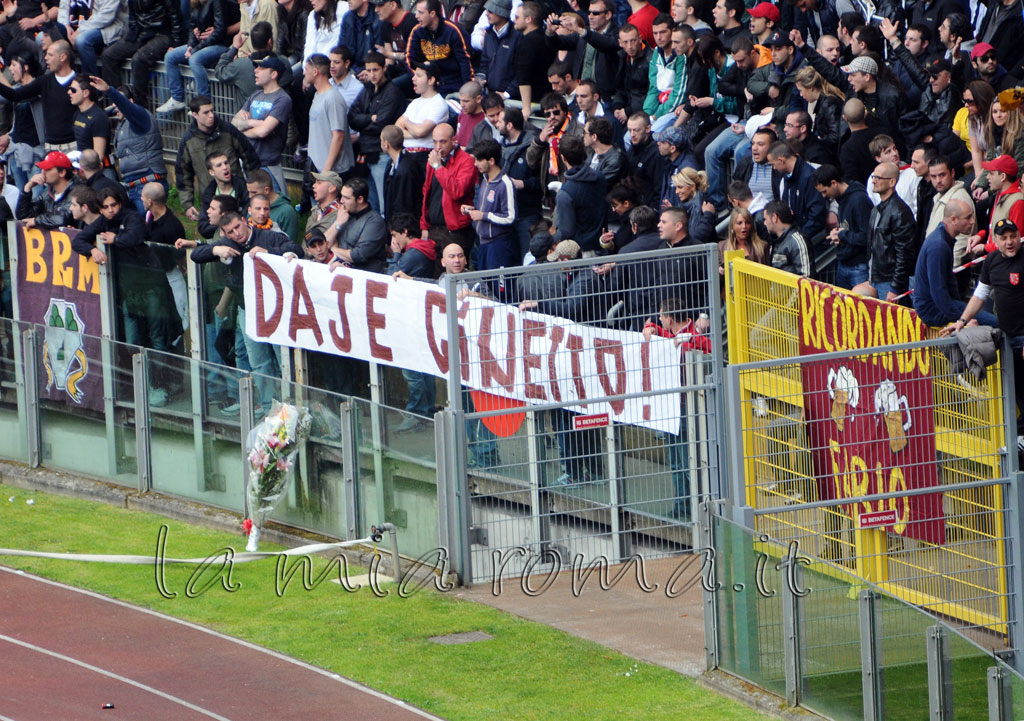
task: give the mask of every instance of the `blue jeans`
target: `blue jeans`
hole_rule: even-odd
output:
[[[237,384],[233,383],[230,378],[220,371],[216,370],[208,370],[206,377],[206,387],[208,398],[212,401],[234,399],[237,395]],[[216,349],[216,340],[227,319],[218,316],[213,314],[214,323],[205,323],[206,351],[206,360],[219,365],[228,365]]]
[[[136,184],[127,190],[128,197],[138,211],[144,216],[147,212],[142,203],[141,195],[144,184]],[[158,181],[164,188],[166,192],[169,188],[166,178]],[[123,182],[127,183],[137,178],[126,178]]]
[[[499,461],[496,437],[483,423],[480,419],[465,420],[467,443],[470,454],[470,465],[477,467],[494,467]],[[462,388],[463,411],[469,414],[476,411],[468,388]]]
[[[725,201],[726,183],[726,161],[728,157],[734,154],[736,148],[746,141],[745,134],[735,134],[728,128],[722,132],[707,147],[704,154],[705,167],[708,176],[709,186],[705,199],[717,207],[722,207]]]
[[[258,396],[257,403],[269,409],[276,384],[274,380],[280,378],[281,372],[277,354],[279,349],[269,343],[253,340],[245,332],[245,309],[239,306],[236,317],[236,346],[238,336],[241,334],[252,373],[259,374],[254,379]]]
[[[389,159],[387,155],[382,153],[376,163],[367,163],[367,167],[370,175],[369,190],[370,196],[369,201],[372,208],[377,212],[384,216],[385,210],[383,207],[384,201],[384,182],[386,166]]]
[[[409,390],[409,398],[404,409],[409,413],[429,418],[433,417],[433,410],[436,404],[436,385],[434,375],[402,369],[402,374]]]
[[[519,217],[515,220],[514,225],[518,239],[518,244],[519,260],[517,264],[521,264],[523,260],[530,251],[531,236],[530,231],[530,227],[540,220],[540,215],[533,215],[526,217]]]
[[[99,75],[97,61],[98,54],[105,45],[103,39],[101,30],[95,29],[86,31],[77,35],[75,41],[75,48],[80,60],[83,72],[88,75]]]
[[[667,433],[660,433],[661,438],[665,445],[667,457],[672,476],[674,495],[675,493],[672,516],[689,520],[691,506],[690,495],[689,460],[685,430],[685,426],[681,426],[684,435],[678,435]],[[685,423],[684,419],[681,424]]]
[[[164,57],[167,68],[168,85],[171,97],[181,102],[185,102],[185,94],[180,65],[187,62],[195,79],[196,95],[210,96],[210,90],[207,69],[216,65],[219,58],[228,49],[223,46],[210,46],[198,51],[194,51],[186,60],[185,54],[188,46],[184,45],[169,49]]]
[[[835,285],[845,289],[853,289],[855,286],[868,280],[868,267],[866,263],[850,265],[837,261],[836,268],[836,272]],[[884,300],[885,296],[884,292],[878,291],[879,298]]]

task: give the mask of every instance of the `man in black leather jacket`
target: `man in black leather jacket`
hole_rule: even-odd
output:
[[[24,221],[25,227],[55,228],[71,224],[72,218],[70,209],[71,191],[75,187],[72,163],[64,153],[57,151],[52,151],[41,161],[36,164],[42,171],[30,178],[22,191],[17,204],[16,212],[18,219]],[[33,199],[33,190],[36,186],[46,184],[46,190],[37,198]]]
[[[890,301],[907,290],[909,286],[909,277],[913,273],[916,262],[915,237],[915,220],[910,207],[894,192],[900,171],[894,163],[885,162],[878,165],[871,176],[874,191],[882,201],[872,209],[870,223],[871,233],[868,247],[869,269],[869,283],[874,286],[880,299]]]

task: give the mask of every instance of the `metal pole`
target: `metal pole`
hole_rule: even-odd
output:
[[[928,628],[926,632],[929,697],[929,721],[950,721],[954,720],[952,677],[948,643],[946,639],[946,630],[941,626],[935,625]]]
[[[355,409],[353,401],[349,400],[340,404],[343,479],[345,506],[345,523],[347,538],[351,540],[361,537],[360,530],[360,517],[359,468],[358,447],[356,438],[355,415],[358,411]]]
[[[709,560],[708,581],[707,588],[702,583],[702,595],[704,618],[706,670],[711,670],[719,667],[719,643],[717,601],[717,590],[707,590],[717,588],[715,556],[709,555],[716,551],[714,525],[716,514],[713,502],[709,501],[699,505],[697,517],[698,525],[697,529],[700,540],[700,546],[697,550],[698,553],[705,554],[704,558]]]
[[[1005,533],[1008,539],[1008,557],[1005,572],[1011,607],[1008,614],[1008,636],[1012,648],[1018,648],[1024,640],[1024,489],[1021,485],[1016,440],[1016,423],[1015,380],[1013,370],[1013,351],[1008,337],[1004,339],[1001,360],[1001,377],[1003,393],[1003,418],[1005,426],[1005,452],[1002,457],[1003,475],[1009,481],[1003,487]],[[1019,673],[1024,673],[1024,654],[1014,653],[1012,664]]]
[[[153,482],[151,464],[151,430],[148,391],[148,366],[145,348],[132,356],[135,404],[135,421],[137,460],[138,488],[140,493],[145,493],[151,490]]]
[[[726,404],[730,409],[727,414],[720,411],[720,415],[728,415],[728,429],[722,439],[728,439],[729,461],[725,467],[730,469],[730,487],[722,491],[728,490],[727,503],[731,512],[730,516],[732,521],[752,530],[754,529],[753,509],[747,506],[742,424],[743,412],[740,406],[741,399],[739,370],[735,365],[725,369]]]
[[[802,685],[800,615],[800,600],[789,583],[782,583],[783,643],[785,670],[786,698],[789,706],[800,706]],[[800,565],[797,558],[787,555],[782,558],[781,565],[783,576],[787,575],[790,564],[795,564],[794,572],[799,577]]]
[[[877,616],[877,608],[878,594],[870,590],[862,590],[859,597],[860,644],[862,669],[863,711],[865,721],[884,721],[885,717],[884,688],[881,664],[881,647],[879,637],[879,620]]]
[[[545,487],[546,483],[544,439],[538,434],[537,411],[528,410],[525,418],[527,450],[529,466],[531,515],[532,532],[536,542],[534,552],[540,557],[548,545],[551,538],[550,521],[550,499]]]
[[[721,480],[739,474],[743,465],[732,465],[731,449],[726,447],[724,440],[728,437],[728,419],[736,413],[730,413],[729,399],[739,397],[721,393],[725,361],[723,314],[720,295],[717,288],[720,262],[717,245],[710,245],[708,256],[708,291],[710,299],[710,310],[712,353],[712,372],[702,381],[712,383],[716,389],[711,391],[713,400],[712,408],[715,415],[715,434],[718,441],[712,453],[718,468],[718,473],[712,475],[711,480],[718,487],[707,489],[716,497],[723,498],[728,491]]]
[[[605,428],[605,436],[607,475],[609,486],[609,506],[613,547],[618,555],[618,560],[624,560],[629,556],[628,539],[628,533],[624,533],[622,526],[623,507],[625,502],[622,496],[622,485],[618,466],[619,452],[615,423],[610,423]]]
[[[472,502],[470,497],[466,464],[467,440],[465,429],[465,412],[462,401],[462,364],[469,361],[461,357],[460,346],[460,332],[456,283],[452,282],[445,286],[446,299],[447,343],[449,367],[448,372],[448,398],[452,413],[450,442],[451,462],[450,475],[456,506],[456,515],[452,518],[458,523],[451,529],[458,533],[451,537],[455,551],[452,555],[460,584],[466,585],[472,582],[471,549],[469,530],[472,523]]]
[[[1007,673],[1001,666],[988,667],[988,715],[989,721],[1013,721],[1012,687]]]
[[[247,375],[239,379],[240,427],[240,442],[243,464],[243,513],[246,518],[252,517],[248,501],[248,456],[249,452],[248,443],[248,438],[253,426],[252,420],[253,406],[253,380],[251,375]]]
[[[41,466],[41,440],[39,380],[38,375],[38,358],[37,337],[35,329],[30,326],[23,334],[23,361],[25,384],[25,412],[27,427],[27,439],[28,465],[33,468]]]

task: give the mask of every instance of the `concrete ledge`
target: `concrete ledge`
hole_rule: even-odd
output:
[[[697,678],[698,683],[707,688],[753,708],[759,712],[789,721],[821,721],[827,718],[802,708],[789,706],[785,699],[735,676],[716,669],[705,673]]]

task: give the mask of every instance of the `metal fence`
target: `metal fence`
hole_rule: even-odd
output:
[[[661,555],[689,547],[690,525],[697,498],[719,497],[719,383],[722,358],[717,254],[713,245],[619,256],[613,262],[600,258],[462,274],[446,288],[450,338],[460,338],[461,354],[449,370],[449,388],[464,387],[449,397],[454,416],[447,425],[452,475],[451,525],[465,530],[451,545],[460,549],[459,565],[468,583],[568,566],[578,557],[619,561],[633,554]],[[657,322],[664,311],[675,338],[644,337],[644,324]],[[488,297],[470,304],[466,290]]]
[[[709,668],[720,668],[785,697],[790,705],[799,705],[833,719],[1008,719],[1021,717],[1012,710],[1024,700],[1024,678],[995,655],[986,637],[970,631],[967,636],[936,617],[898,599],[877,586],[854,578],[830,562],[817,559],[781,539],[756,532],[723,518],[708,504],[701,518],[704,549],[711,549],[704,572],[705,621]]]

